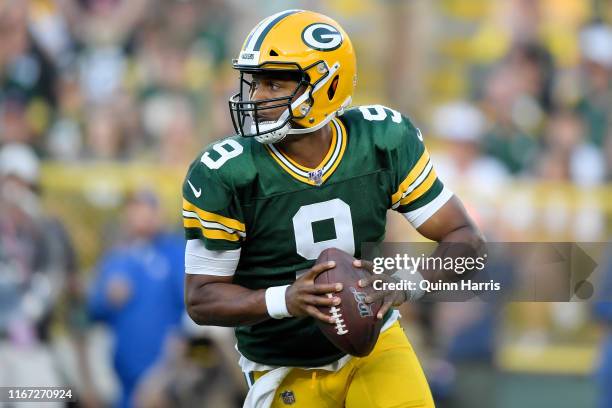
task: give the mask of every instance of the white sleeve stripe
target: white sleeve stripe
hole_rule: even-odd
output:
[[[185,272],[189,274],[201,274],[219,276],[233,276],[240,258],[240,249],[223,251],[212,251],[207,249],[201,240],[196,239],[192,240],[188,240],[185,249]]]
[[[183,210],[183,217],[195,219],[199,220],[202,226],[208,229],[215,229],[222,230],[229,233],[233,234],[235,233],[242,237],[246,237],[246,234],[244,232],[232,229],[222,224],[215,222],[206,221],[200,218],[197,213],[191,211]]]
[[[415,190],[425,179],[429,174],[433,166],[433,165],[430,159],[426,166],[422,171],[418,177],[403,193],[400,198],[397,202],[393,204],[392,208],[397,208],[402,200]]]
[[[418,228],[442,207],[453,195],[452,191],[445,187],[444,187],[437,197],[427,204],[415,210],[405,213],[401,214],[411,223],[414,228]]]

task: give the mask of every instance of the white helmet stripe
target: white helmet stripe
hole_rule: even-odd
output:
[[[249,49],[249,45],[250,41],[253,37],[255,33],[268,19],[266,18],[258,23],[252,30],[249,34],[243,45],[243,51],[245,51]]]
[[[243,51],[248,52],[259,51],[255,49],[257,44],[261,45],[260,36],[262,40],[272,27],[281,20],[285,17],[289,15],[294,14],[303,10],[286,10],[275,14],[265,19],[257,28],[246,45]]]
[[[246,45],[244,51],[248,52],[252,52],[254,47],[254,45],[257,41],[262,32],[269,23],[272,20],[277,16],[283,13],[281,12],[267,18],[259,24],[259,25],[250,38],[250,39]]]

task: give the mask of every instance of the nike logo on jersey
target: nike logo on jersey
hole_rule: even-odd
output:
[[[201,188],[197,190],[196,189],[190,181],[189,180],[187,181],[194,194],[195,197],[198,198],[200,197],[202,193],[202,189]]]

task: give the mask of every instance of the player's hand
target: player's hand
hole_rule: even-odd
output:
[[[291,285],[287,289],[285,296],[288,312],[293,316],[310,316],[327,323],[334,323],[334,319],[320,311],[316,306],[336,306],[340,304],[340,298],[335,296],[329,298],[326,294],[342,291],[342,283],[320,284],[315,284],[314,279],[321,273],[334,267],[336,262],[330,261],[331,262],[318,264],[314,266],[300,277]]]
[[[377,319],[382,319],[387,311],[393,306],[399,306],[407,300],[405,292],[397,290],[376,290],[366,296],[365,301],[368,304],[376,302],[382,299],[383,303],[377,314]],[[391,282],[398,283],[398,279],[385,273],[377,274],[373,273],[373,265],[371,262],[363,260],[356,260],[353,262],[353,266],[367,270],[371,274],[368,278],[363,278],[357,283],[360,287],[365,288],[373,285],[373,282],[379,280],[383,282]]]

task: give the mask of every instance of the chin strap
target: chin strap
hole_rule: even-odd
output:
[[[313,95],[321,89],[334,75],[340,67],[339,61],[332,65],[332,67],[328,67],[326,62],[322,62],[326,67],[328,74],[325,78],[317,83],[314,87],[311,93],[305,92],[292,103],[290,107],[292,111],[293,110],[297,109],[300,105],[306,101],[310,95]],[[288,112],[284,112],[287,114],[288,116]]]
[[[320,129],[327,124],[334,118],[343,114],[345,109],[351,104],[352,98],[349,96],[337,111],[333,112],[325,118],[322,122],[317,125],[313,127],[305,128],[290,128],[287,133],[290,134],[303,134],[313,132]]]
[[[322,80],[318,82],[310,93],[306,92],[298,97],[281,115],[274,123],[259,125],[259,130],[262,134],[255,137],[258,142],[265,144],[269,144],[276,143],[285,138],[287,134],[303,134],[313,132],[321,128],[331,121],[336,116],[338,112],[343,113],[344,109],[350,104],[351,98],[347,98],[338,111],[330,114],[320,123],[313,127],[296,129],[291,127],[289,123],[276,131],[269,132],[265,132],[266,127],[270,129],[277,127],[288,119],[291,111],[295,110],[302,104],[307,101],[310,95],[313,95],[321,89],[334,75],[340,67],[340,62],[333,63],[332,67],[328,67],[326,62],[323,61],[327,69],[328,75]],[[255,124],[251,124],[252,131],[256,130]]]

